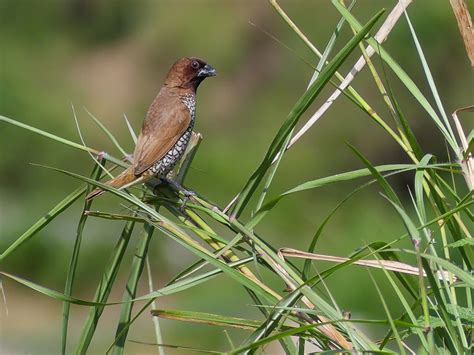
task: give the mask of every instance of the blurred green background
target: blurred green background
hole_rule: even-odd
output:
[[[306,88],[313,71],[298,56],[314,64],[317,60],[266,1],[210,0],[147,1],[143,0],[0,0],[0,114],[79,142],[71,108],[74,104],[87,145],[120,155],[85,112],[85,108],[101,119],[131,153],[134,147],[123,118],[125,113],[137,130],[170,65],[180,56],[199,56],[216,67],[220,75],[207,81],[199,88],[196,130],[205,136],[185,184],[223,207],[239,190],[258,163],[289,110]],[[50,165],[88,176],[93,164],[89,155],[3,123],[0,127],[0,245],[2,250],[80,183],[78,181],[28,163]],[[360,163],[344,143],[352,143],[375,164],[407,162],[403,153],[379,128],[345,98],[341,98],[285,157],[269,196],[274,195],[308,180],[362,167]],[[448,1],[416,1],[408,9],[448,112],[473,102],[472,72]],[[58,353],[60,344],[61,304],[8,281],[3,283],[7,303],[0,306],[0,353]],[[344,256],[363,244],[379,240],[389,241],[402,234],[404,227],[374,186],[359,194],[334,216],[321,238],[316,252]],[[63,287],[82,202],[78,202],[4,262],[1,269],[61,291]],[[275,247],[307,248],[315,230],[335,205],[359,184],[347,183],[295,195],[282,201],[260,226],[258,232]],[[223,276],[203,286],[158,301],[160,307],[203,311],[256,318],[260,316],[243,290]],[[90,219],[86,227],[75,296],[91,300],[106,260],[121,229],[122,223]],[[374,290],[365,270],[354,267],[327,280],[341,307],[352,312],[353,317],[383,315],[381,305],[367,296]],[[281,1],[282,6],[319,49],[323,49],[340,17],[329,1]],[[228,341],[220,328],[163,321],[164,343],[226,350]],[[171,241],[156,233],[150,251],[155,287],[161,286],[195,258]],[[445,160],[445,149],[434,126],[389,72],[388,79],[425,150]],[[405,19],[401,19],[384,46],[431,99]],[[119,307],[109,307],[104,314],[90,352],[101,354],[111,341],[119,315]],[[354,80],[355,87],[387,121],[389,116],[367,70]],[[353,12],[362,23],[383,7],[391,10],[397,1],[364,1],[358,3]],[[154,342],[153,328],[147,311],[128,335],[131,340]],[[87,309],[73,306],[70,345],[75,345]],[[103,196],[93,208],[115,212],[127,212],[115,197]],[[389,180],[405,198],[412,178],[410,174]],[[333,90],[326,89],[300,121],[304,122]],[[131,353],[155,352],[151,347],[129,343],[126,349]],[[122,286],[136,239],[132,240],[120,277]],[[263,33],[267,31],[296,51],[296,55]],[[337,45],[339,49],[349,38],[351,33],[346,26]],[[117,286],[110,299],[119,300],[122,288]],[[356,52],[343,68],[347,71],[358,56]],[[228,333],[237,340],[246,334],[232,330]],[[144,281],[139,294],[148,292]],[[280,290],[285,286],[276,282],[275,287]],[[381,68],[378,57],[373,61]]]

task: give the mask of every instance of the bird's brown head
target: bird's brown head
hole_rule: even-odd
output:
[[[175,62],[168,73],[165,83],[166,86],[171,87],[177,87],[187,89],[191,89],[195,91],[201,82],[207,77],[216,75],[216,70],[210,65],[198,58],[188,57],[184,57]]]

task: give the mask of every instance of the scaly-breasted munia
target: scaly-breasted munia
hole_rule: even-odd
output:
[[[133,164],[116,177],[106,182],[105,184],[118,188],[132,185],[138,179],[143,182],[152,176],[165,177],[173,168],[185,152],[191,136],[195,120],[196,91],[200,83],[207,77],[216,75],[215,69],[201,59],[184,57],[175,62],[168,73],[164,84],[148,110],[133,154]],[[106,191],[97,188],[85,198],[90,200]]]

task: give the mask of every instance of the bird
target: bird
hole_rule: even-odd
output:
[[[144,182],[153,177],[166,178],[167,174],[171,171],[183,155],[191,137],[196,115],[196,91],[201,82],[206,78],[218,74],[214,68],[203,60],[195,57],[183,57],[175,62],[170,69],[160,90],[147,111],[134,151],[131,165],[125,170],[114,178],[104,183],[118,189],[130,186],[137,182]],[[86,200],[90,200],[106,192],[101,188],[97,188],[86,196]]]

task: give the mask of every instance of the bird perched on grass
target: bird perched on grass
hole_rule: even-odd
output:
[[[184,57],[175,62],[168,73],[165,82],[150,107],[145,118],[133,155],[133,163],[130,167],[114,178],[105,183],[118,189],[127,187],[139,181],[143,182],[152,177],[166,178],[166,176],[173,168],[183,155],[189,142],[195,121],[196,90],[202,81],[207,77],[216,75],[215,69],[201,59]],[[102,188],[96,188],[85,199],[91,199],[105,192]]]

